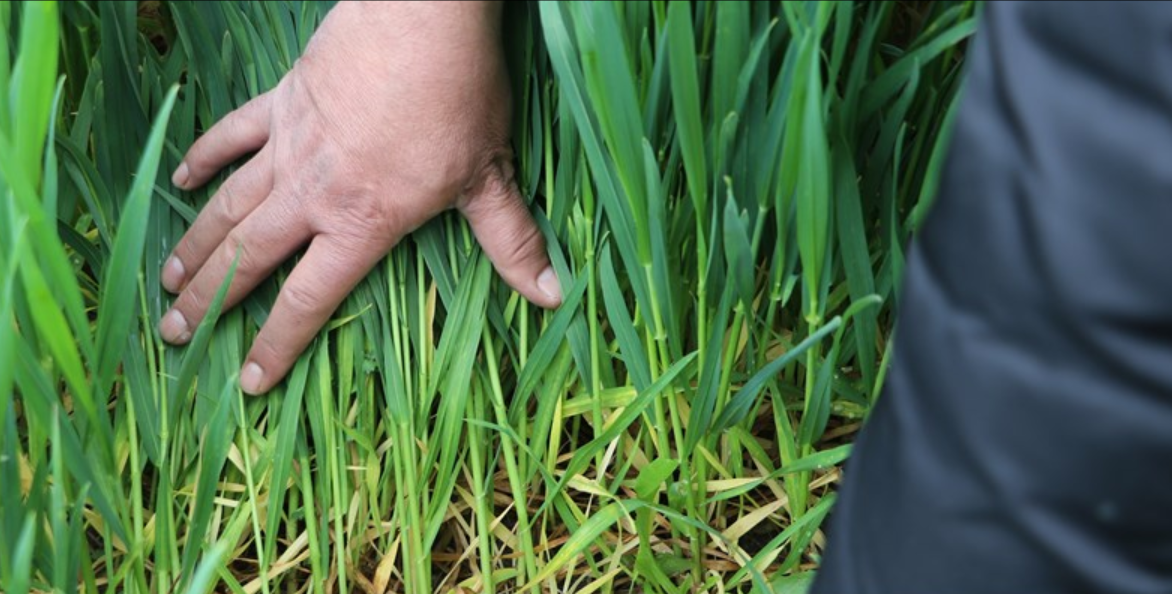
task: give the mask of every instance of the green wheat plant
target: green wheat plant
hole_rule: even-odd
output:
[[[293,261],[236,308],[222,309],[223,291],[186,349],[165,346],[154,327],[170,302],[158,279],[163,260],[216,187],[180,193],[165,178],[201,130],[281,80],[331,6],[320,2],[80,2],[0,3],[0,256],[0,592],[90,593],[682,592],[803,591],[817,567],[844,459],[884,380],[906,244],[930,207],[963,77],[962,55],[979,7],[972,2],[511,2],[505,13],[519,180],[545,235],[566,298],[556,311],[533,308],[498,279],[461,218],[441,216],[405,240],[357,288],[280,386],[262,398],[241,395],[235,374]]]

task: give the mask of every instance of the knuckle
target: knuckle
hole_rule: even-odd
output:
[[[258,277],[263,273],[260,269],[262,257],[256,252],[263,248],[247,241],[238,230],[233,230],[221,245],[219,255],[220,262],[218,263],[224,271],[230,270],[234,261],[236,265],[232,285],[247,284],[253,279]]]
[[[514,230],[508,242],[503,255],[509,262],[524,263],[537,259],[543,255],[544,239],[535,225],[527,224],[520,226]]]
[[[192,173],[203,173],[208,167],[208,163],[210,160],[210,154],[213,149],[212,138],[215,126],[206,130],[195,140],[184,157],[184,160],[192,170]]]
[[[355,194],[348,193],[341,195],[335,204],[335,213],[346,222],[344,223],[365,226],[387,218],[388,211],[379,200],[366,193]]]
[[[220,248],[220,257],[222,261],[226,266],[230,266],[239,257],[237,264],[237,270],[249,269],[252,261],[249,247],[244,238],[238,230],[235,229],[230,232]]]
[[[474,170],[473,176],[462,192],[467,205],[475,208],[486,203],[498,203],[512,198],[516,192],[515,169],[513,162],[513,151],[506,146],[488,151],[482,163]]]
[[[265,329],[261,331],[250,350],[249,358],[258,361],[266,369],[270,369],[276,366],[280,366],[282,361],[291,356],[291,350],[288,346],[284,346],[273,338],[271,333]]]
[[[238,182],[236,176],[232,176],[219,187],[214,213],[217,223],[223,226],[233,226],[239,223],[244,217],[243,206],[239,199],[236,186]]]
[[[406,210],[389,208],[385,201],[377,198],[373,192],[358,192],[339,194],[337,199],[330,205],[327,217],[320,217],[324,220],[328,218],[332,224],[321,231],[342,236],[348,236],[355,239],[362,238],[376,239],[393,237],[402,232],[407,232],[406,226],[410,226],[410,213],[401,211]]]
[[[189,235],[185,235],[176,246],[174,250],[174,254],[183,264],[189,274],[194,274],[196,265],[202,263],[196,245],[196,239]]]
[[[189,324],[197,324],[202,317],[210,301],[204,293],[204,289],[201,283],[193,283],[186,288],[175,303],[175,308],[183,313]]]
[[[243,120],[245,119],[242,112],[246,111],[249,104],[246,104],[228,113],[220,120],[220,124],[225,128],[230,129],[235,128],[245,123]]]
[[[311,286],[303,283],[287,283],[280,292],[280,298],[291,313],[298,317],[308,317],[320,312],[323,308],[322,298],[319,291]]]

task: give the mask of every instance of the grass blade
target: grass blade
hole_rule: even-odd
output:
[[[116,369],[121,360],[134,317],[134,309],[125,305],[137,302],[137,272],[140,267],[146,236],[153,187],[161,156],[166,125],[178,92],[176,85],[169,91],[151,132],[125,205],[121,210],[119,228],[103,281],[98,316],[98,327],[95,341],[98,355],[96,384],[98,393],[108,393]]]

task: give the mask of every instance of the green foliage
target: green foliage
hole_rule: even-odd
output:
[[[162,262],[216,186],[182,194],[163,181],[200,130],[281,80],[330,6],[315,2],[27,2],[0,8],[0,168],[0,591],[90,592],[579,591],[803,591],[816,564],[847,440],[879,392],[902,268],[902,247],[921,222],[938,178],[961,80],[961,44],[974,30],[973,3],[702,2],[546,2],[509,6],[506,31],[517,109],[514,138],[522,187],[542,225],[566,298],[559,311],[532,308],[498,280],[461,219],[445,215],[416,232],[367,277],[279,387],[261,399],[242,396],[235,375],[290,266],[284,267],[239,308],[210,314],[186,350],[163,345],[154,327],[170,300],[158,282]]]

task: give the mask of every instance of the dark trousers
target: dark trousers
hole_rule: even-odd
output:
[[[840,498],[828,522],[827,549],[813,591],[819,594],[1172,592],[1172,5],[1159,3],[988,3],[967,60],[968,80],[938,201],[911,248],[889,379],[847,463]]]

